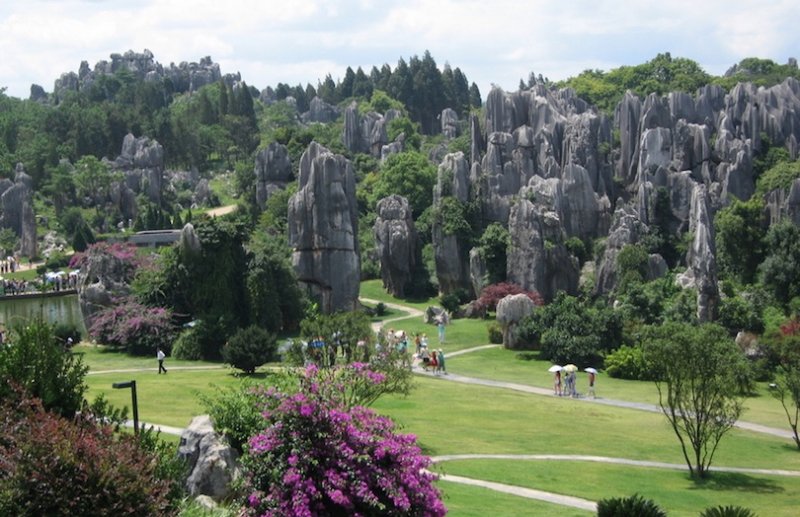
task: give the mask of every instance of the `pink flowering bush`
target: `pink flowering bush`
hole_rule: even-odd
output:
[[[306,384],[307,391],[287,395],[271,389],[262,392],[267,429],[250,438],[248,450],[243,462],[247,471],[245,488],[249,494],[245,503],[244,516],[313,516],[330,515],[353,516],[442,516],[447,512],[433,483],[435,476],[427,471],[429,459],[422,454],[413,435],[396,433],[391,420],[361,406],[348,408],[324,395],[332,387],[319,385],[324,382]]]
[[[123,349],[132,354],[139,355],[154,354],[158,347],[168,350],[175,337],[175,329],[172,323],[171,311],[158,307],[154,308],[142,305],[130,299],[125,299],[100,311],[94,316],[88,332],[91,338],[102,344]]]
[[[148,260],[145,256],[138,253],[135,244],[116,242],[110,243],[102,241],[97,243],[90,245],[85,252],[80,252],[76,253],[70,258],[69,267],[73,269],[80,269],[92,256],[109,255],[121,263],[126,271],[126,276],[132,279],[136,269],[147,264]]]

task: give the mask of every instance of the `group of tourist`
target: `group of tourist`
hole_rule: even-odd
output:
[[[565,369],[557,366],[553,371],[554,375],[554,395],[576,398],[581,397],[576,385],[577,379],[577,368],[573,369]],[[597,371],[593,368],[588,368],[584,370],[588,376],[588,391],[587,396],[590,398],[595,398],[595,386]]]
[[[435,375],[446,374],[445,357],[444,352],[441,348],[437,349],[433,349],[429,347],[427,334],[423,333],[419,333],[414,336],[414,353],[408,366],[418,366],[427,372],[433,372]],[[386,346],[398,351],[402,356],[407,357],[410,343],[410,339],[406,332],[402,330],[389,329],[385,336]]]
[[[7,256],[5,260],[0,260],[0,274],[12,273],[16,272],[19,265],[18,259],[12,256]]]

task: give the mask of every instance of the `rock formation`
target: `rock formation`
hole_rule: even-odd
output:
[[[113,170],[123,174],[126,186],[136,194],[144,193],[153,204],[160,205],[164,184],[164,149],[157,141],[144,136],[137,138],[129,133],[124,137],[120,154],[110,165]],[[122,212],[124,216],[130,218],[136,214],[126,214]]]
[[[406,198],[398,195],[392,195],[378,201],[377,208],[377,218],[373,229],[375,244],[381,267],[381,274],[384,288],[392,295],[402,298],[406,292],[406,286],[412,279],[413,271],[417,264],[421,260],[417,234],[414,225],[411,208]]]
[[[214,429],[212,421],[208,415],[201,415],[193,418],[189,425],[181,434],[178,454],[186,460],[188,474],[185,483],[185,487],[189,495],[194,497],[205,495],[218,502],[227,499],[231,493],[231,483],[241,476],[241,471],[237,463],[238,453]]]
[[[508,349],[516,349],[518,345],[515,334],[515,329],[518,323],[524,318],[532,314],[535,309],[535,303],[525,294],[507,295],[498,302],[496,312],[496,320],[501,325],[503,336],[503,346]]]
[[[358,239],[358,224],[354,174],[350,162],[341,155],[336,155],[313,141],[301,157],[298,182],[299,190],[289,201],[289,239],[293,250],[293,263],[299,282],[306,287],[325,313],[355,309],[358,297],[360,276],[360,253]]]
[[[387,134],[387,127],[389,122],[401,114],[395,110],[388,110],[384,116],[373,111],[361,116],[358,111],[357,104],[354,100],[344,111],[344,123],[342,135],[342,141],[346,149],[354,153],[359,152],[368,153],[377,158],[381,156],[382,150],[389,142]]]
[[[256,189],[256,200],[259,207],[263,210],[266,204],[267,199],[276,191],[285,189],[287,185],[292,178],[292,166],[287,148],[283,145],[273,141],[267,148],[262,150],[257,153],[255,163]]]
[[[469,272],[469,249],[467,241],[453,226],[453,220],[463,217],[462,211],[469,198],[469,170],[463,152],[447,154],[438,169],[437,182],[434,188],[434,209],[439,215],[435,217],[432,226],[432,235],[436,272],[439,284],[439,291],[444,294],[452,293],[462,289],[471,292],[472,288]]]
[[[23,165],[18,163],[15,170],[15,178],[13,184],[9,181],[5,181],[0,184],[0,227],[13,230],[19,239],[21,255],[27,257],[37,257],[37,246],[36,223],[33,207],[33,194],[31,177],[25,173]]]
[[[716,255],[713,220],[710,212],[708,191],[704,185],[697,185],[693,191],[692,202],[692,214],[690,230],[694,238],[688,253],[688,262],[692,271],[698,293],[697,298],[697,317],[700,322],[712,321],[716,319],[719,300],[719,293],[717,284]]]
[[[309,102],[309,111],[302,114],[301,119],[304,123],[314,122],[319,123],[330,123],[334,121],[338,118],[340,113],[337,107],[327,103],[327,102],[316,96]]]

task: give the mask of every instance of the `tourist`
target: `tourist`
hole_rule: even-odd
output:
[[[443,350],[440,348],[437,353],[437,362],[439,371],[444,374],[447,375],[445,364],[445,356]]]
[[[562,396],[562,379],[561,370],[554,371],[554,394],[558,396]]]
[[[444,313],[436,319],[439,343],[442,344],[445,342],[445,318]]]
[[[596,397],[595,392],[595,388],[596,374],[594,371],[588,370],[587,372],[589,377],[588,378],[589,385],[588,392],[588,396],[593,399]]]
[[[166,375],[167,371],[163,364],[166,356],[164,352],[159,348],[157,350],[158,370],[158,374],[164,373]]]
[[[438,351],[434,350],[429,354],[429,365],[432,369],[435,375],[439,373],[437,352]]]

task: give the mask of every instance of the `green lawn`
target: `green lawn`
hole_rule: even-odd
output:
[[[449,382],[442,378],[419,377],[415,380],[416,388],[409,397],[386,396],[375,403],[374,410],[392,417],[402,432],[415,433],[426,455],[478,453],[493,454],[583,454],[684,464],[677,439],[661,414],[584,403],[580,401]],[[696,484],[689,480],[685,470],[675,471],[568,461],[469,460],[444,462],[433,468],[442,472],[571,495],[592,500],[638,493],[654,499],[672,515],[694,515],[711,504],[736,504],[752,508],[761,515],[793,515],[800,500],[800,478],[715,473],[710,482]],[[131,391],[111,389],[113,382],[137,380],[141,421],[185,427],[193,416],[204,411],[197,395],[240,382],[235,372],[218,364],[167,360],[168,375],[157,375],[155,357],[134,358],[89,345],[76,347],[93,371],[144,368],[148,371],[129,373],[97,373],[87,377],[90,398],[102,391],[115,405],[129,405]],[[592,514],[478,488],[439,481],[450,515],[553,515],[582,516]],[[713,465],[752,468],[776,468],[800,471],[800,454],[790,440],[735,429],[722,440]],[[550,388],[553,381],[546,362],[533,358],[519,359],[516,352],[495,348],[448,359],[448,371],[465,375]],[[657,395],[652,383],[623,381],[600,376],[597,391],[599,397],[655,403]],[[447,329],[446,352],[487,344],[486,320],[456,320]],[[750,410],[743,419],[786,428],[780,405],[762,392],[760,397],[747,400]],[[387,324],[410,333],[427,332],[431,345],[438,348],[436,329],[415,318]],[[179,371],[175,366],[204,365],[220,367],[201,371]],[[269,384],[270,373],[260,373],[260,379]],[[362,296],[379,299],[376,295],[366,293],[362,284]],[[585,379],[579,376],[579,389],[585,390]],[[380,282],[366,282],[368,291]]]
[[[756,511],[763,516],[796,516],[800,498],[800,478],[729,473],[716,473],[707,481],[696,483],[684,472],[649,468],[567,461],[527,461],[459,460],[440,465],[440,471],[470,478],[487,480],[574,496],[596,501],[607,497],[626,497],[636,493],[653,500],[672,517],[696,517],[704,508],[720,505],[741,505]]]

